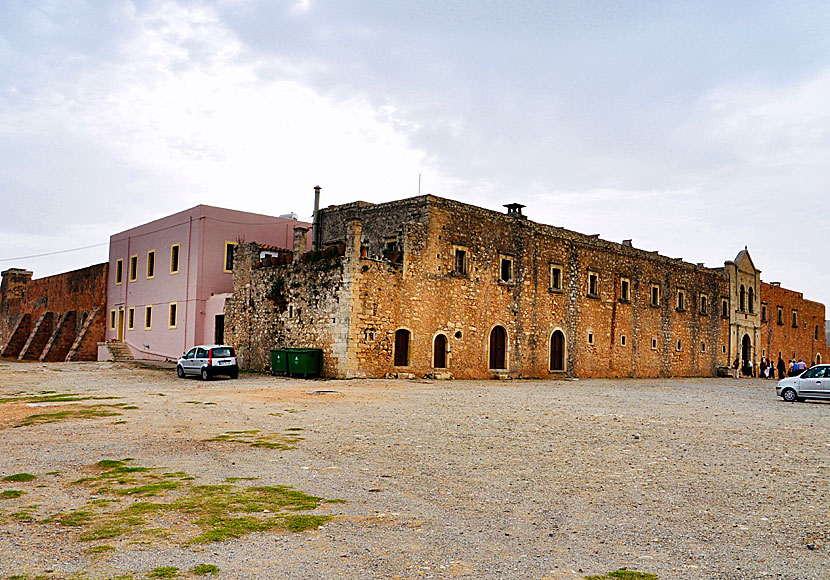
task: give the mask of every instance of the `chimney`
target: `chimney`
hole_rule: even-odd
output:
[[[312,236],[312,250],[319,250],[321,238],[319,213],[320,195],[321,187],[318,185],[314,187],[315,196],[314,199],[314,204]]]
[[[298,262],[302,254],[306,252],[307,246],[307,238],[308,228],[301,226],[294,226],[294,235],[293,262]]]
[[[527,217],[522,214],[522,208],[526,207],[525,205],[517,203],[503,204],[507,209],[507,215],[513,217],[520,219],[527,219]]]
[[[626,239],[622,241],[622,245],[626,247],[633,247],[633,240],[631,239]]]

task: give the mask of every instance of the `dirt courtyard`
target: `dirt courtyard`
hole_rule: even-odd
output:
[[[457,578],[574,580],[623,568],[656,574],[661,579],[822,579],[830,577],[830,402],[785,403],[774,395],[774,381],[717,379],[533,381],[305,380],[245,374],[237,380],[178,380],[173,370],[149,369],[123,363],[0,363],[0,579],[141,578],[311,579]]]

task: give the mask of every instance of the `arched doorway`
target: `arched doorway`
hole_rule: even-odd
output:
[[[409,356],[409,351],[410,331],[405,329],[398,329],[395,334],[394,366],[408,366]]]
[[[752,354],[751,341],[749,335],[745,334],[742,340],[741,359],[742,357],[741,367],[742,365],[742,371],[744,375],[749,375],[751,372],[751,368],[749,364]]]
[[[551,371],[564,371],[565,367],[565,341],[563,332],[560,330],[555,330],[551,337],[550,348],[550,358],[549,367]]]
[[[435,335],[434,343],[433,362],[433,368],[446,368],[447,340],[446,336],[442,334]]]
[[[506,330],[501,326],[495,326],[492,330],[490,336],[489,369],[500,370],[506,369]]]
[[[819,353],[817,353],[816,356],[816,364],[821,364],[822,360],[821,354]]]

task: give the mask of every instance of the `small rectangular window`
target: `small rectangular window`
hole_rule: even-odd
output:
[[[556,291],[562,291],[562,274],[563,270],[561,265],[551,265],[550,270],[550,289]]]
[[[117,314],[116,310],[111,310],[110,313],[110,330],[115,330],[116,326],[116,318]]]
[[[701,351],[702,353],[706,353],[706,344],[707,343],[703,342],[701,344]]]
[[[761,322],[767,322],[767,305],[764,303],[762,303],[761,308]]]
[[[169,304],[169,328],[174,329],[177,325],[177,303],[174,302]]]
[[[677,351],[681,351],[682,349],[682,344],[681,340],[677,340],[676,345],[676,349]]]
[[[465,250],[456,248],[454,252],[453,273],[460,275],[467,275],[467,253]]]
[[[231,242],[225,242],[224,269],[224,271],[231,274],[233,270],[234,250],[238,244]]]
[[[594,342],[594,334],[589,332],[588,335],[588,344],[593,344]]]
[[[685,311],[685,289],[677,289],[677,311]]]
[[[501,257],[500,266],[500,280],[503,282],[512,282],[513,278],[513,259],[505,257]]]
[[[134,330],[135,312],[135,308],[131,306],[128,310],[128,330]]]
[[[625,335],[621,335],[621,346],[626,346],[626,337]]]
[[[129,272],[129,279],[131,282],[137,280],[137,262],[139,256],[135,255],[130,257]]]
[[[793,309],[795,310],[792,310],[792,325],[793,329],[798,327],[797,310]]]
[[[652,338],[651,342],[651,346],[652,350],[657,350],[657,340],[656,338]]]
[[[155,264],[155,251],[153,250],[148,252],[147,259],[147,278],[150,279],[154,278]]]
[[[623,302],[630,302],[630,280],[626,278],[621,278],[620,289],[620,300]]]
[[[123,280],[123,259],[118,259],[116,263],[115,274],[115,281],[116,285],[122,284]]]
[[[726,345],[722,345],[722,354],[726,354],[727,350]]]
[[[150,330],[152,327],[152,305],[147,305],[145,308],[145,329]]]
[[[651,285],[651,303],[650,301],[652,307],[658,307],[660,304],[660,289],[658,285]]]
[[[588,296],[593,297],[598,297],[598,274],[594,272],[589,271],[588,276],[588,285],[587,292]]]
[[[778,305],[777,310],[777,324],[779,325],[783,325],[783,307]]]
[[[724,318],[728,318],[729,314],[728,301],[728,299],[724,298],[722,298],[721,311],[721,316]]]
[[[171,246],[170,263],[170,273],[175,274],[179,272],[179,264],[180,244],[175,244]]]
[[[708,296],[705,294],[701,294],[700,297],[700,314],[704,315],[708,314]]]

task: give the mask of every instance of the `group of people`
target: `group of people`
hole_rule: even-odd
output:
[[[810,366],[801,359],[796,360],[792,359],[786,362],[780,357],[775,365],[771,360],[768,361],[766,357],[762,357],[759,366],[759,378],[775,379],[777,370],[777,379],[782,379],[786,376],[795,376],[799,375]],[[749,360],[740,361],[737,357],[732,365],[735,372],[735,378],[740,378],[741,371],[746,376],[755,377],[753,361]]]

